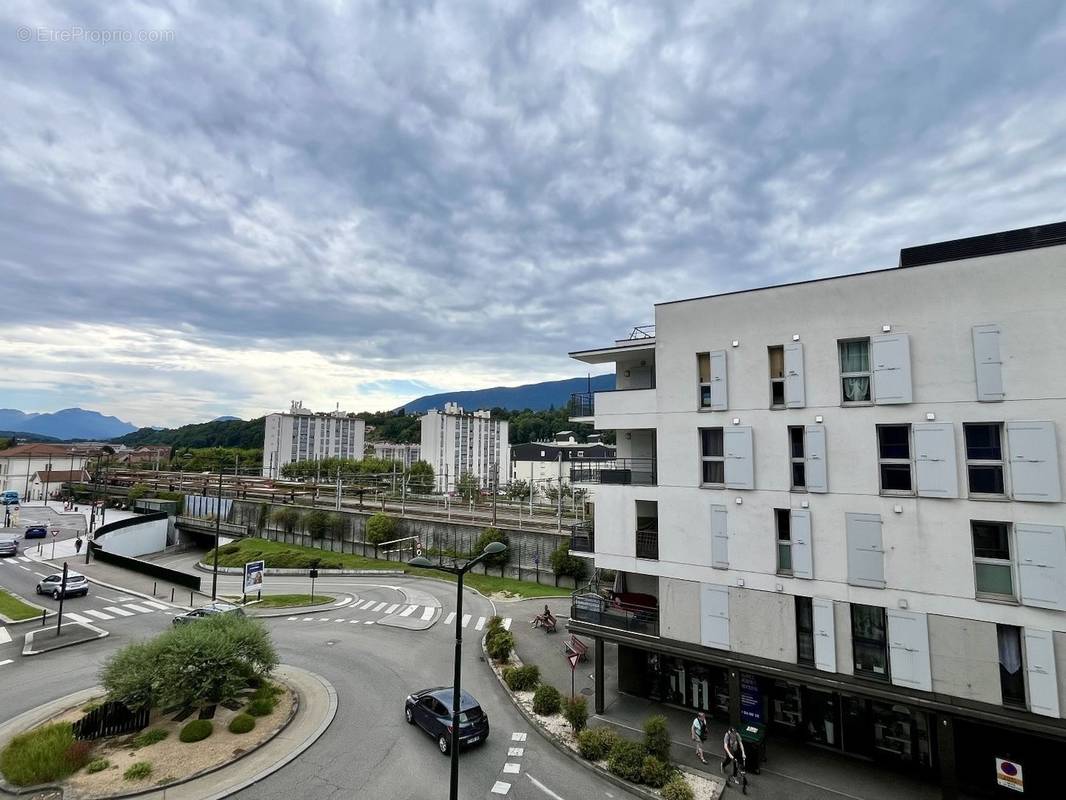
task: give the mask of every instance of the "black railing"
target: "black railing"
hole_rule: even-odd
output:
[[[568,413],[570,417],[588,417],[594,415],[594,393],[575,393],[571,394],[568,406]]]
[[[658,534],[657,530],[644,529],[636,531],[636,558],[657,560],[659,556],[658,553]]]
[[[148,725],[151,707],[147,706],[137,710],[132,710],[119,701],[109,701],[89,712],[73,725],[75,738],[81,740],[94,740],[101,737],[122,735],[141,730]]]
[[[570,479],[572,483],[656,485],[656,458],[617,458],[601,460],[576,462],[571,465]]]
[[[654,636],[659,636],[659,616],[657,607],[638,605],[622,602],[617,599],[612,600],[596,594],[585,593],[572,595],[571,619],[577,621]]]
[[[591,523],[586,522],[576,524],[571,526],[571,539],[570,550],[576,552],[595,553],[594,529]]]

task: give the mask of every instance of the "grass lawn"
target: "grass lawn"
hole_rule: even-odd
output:
[[[313,599],[309,594],[285,594],[281,595],[265,595],[260,602],[255,603],[255,607],[262,608],[292,607],[318,605],[332,603],[335,598],[321,594],[316,594]]]
[[[264,560],[267,567],[307,569],[317,564],[317,568],[378,569],[403,569],[407,574],[455,582],[454,577],[436,570],[410,567],[402,562],[374,559],[353,554],[337,553],[253,538],[228,543],[219,549],[219,566],[242,567],[249,561]],[[464,579],[464,584],[485,594],[506,592],[516,597],[527,598],[569,594],[570,590],[547,583],[541,584],[496,576],[468,573]],[[211,563],[214,556],[212,551],[203,557],[203,563]]]
[[[9,782],[18,786],[25,786],[63,779],[81,767],[87,759],[84,754],[74,759],[68,758],[68,750],[75,742],[71,723],[58,723],[44,726],[15,737],[0,755],[0,770]],[[90,746],[85,746],[86,754]]]
[[[27,604],[15,596],[1,589],[0,590],[0,613],[13,620],[23,620],[41,616],[41,611]]]

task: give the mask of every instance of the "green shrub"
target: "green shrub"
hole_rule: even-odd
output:
[[[619,738],[612,747],[607,760],[608,770],[619,777],[637,783],[641,782],[644,761],[646,754],[643,744]]]
[[[180,741],[186,743],[198,742],[205,739],[211,735],[213,731],[213,723],[209,720],[202,720],[199,719],[188,722],[181,730],[179,736]]]
[[[142,761],[133,764],[124,771],[123,778],[126,780],[143,780],[147,778],[151,775],[153,770],[152,765],[148,762]]]
[[[644,759],[642,766],[641,777],[642,782],[654,788],[661,788],[671,779],[674,773],[674,768],[667,762],[665,762],[653,755],[647,755]]]
[[[569,554],[569,542],[564,542],[555,550],[551,554],[549,560],[552,570],[557,576],[571,576],[577,582],[583,581],[587,573],[586,559]]]
[[[382,512],[377,512],[366,521],[364,537],[365,541],[374,545],[379,545],[394,538],[396,527],[396,519]]]
[[[499,615],[495,615],[490,618],[486,626],[487,631],[491,634],[495,631],[503,629],[503,620]]]
[[[111,765],[109,760],[105,758],[99,758],[93,760],[87,765],[86,769],[88,773],[93,774],[108,769]]]
[[[67,747],[64,756],[67,762],[71,767],[75,771],[86,765],[91,760],[91,752],[93,748],[93,742],[81,740],[76,740]]]
[[[525,665],[521,667],[508,667],[503,672],[503,678],[509,689],[513,691],[530,691],[536,688],[540,681],[539,668],[535,665]]]
[[[615,743],[620,739],[613,729],[606,727],[588,728],[581,731],[577,736],[578,749],[581,756],[587,760],[600,761],[608,757]]]
[[[692,788],[682,775],[675,775],[662,787],[661,794],[663,800],[694,800],[695,796]]]
[[[254,717],[261,717],[266,716],[272,713],[276,704],[273,699],[261,698],[255,699],[254,697],[248,704],[245,710],[246,713]]]
[[[228,729],[231,733],[238,734],[243,734],[249,732],[254,728],[256,723],[254,718],[247,713],[242,713],[235,716],[229,724]]]
[[[669,762],[671,742],[666,717],[662,715],[655,715],[648,718],[644,724],[644,745],[648,753],[663,762]]]
[[[505,545],[510,545],[507,537],[498,529],[491,527],[486,527],[478,538],[474,548],[474,555],[481,554],[488,545],[494,542],[501,542]],[[483,563],[489,566],[501,567],[507,564],[511,556],[509,549],[502,552],[489,555],[483,559]]]
[[[79,710],[84,714],[88,714],[98,709],[102,704],[102,702],[98,700],[93,700],[88,703]]]
[[[561,705],[561,696],[558,690],[553,686],[546,684],[541,684],[535,691],[533,699],[533,711],[538,714],[544,716],[551,716],[556,714],[560,711]]]
[[[575,735],[584,730],[587,724],[588,714],[586,698],[579,696],[573,698],[569,698],[564,702],[563,711],[564,717],[571,726]]]
[[[0,771],[10,783],[20,786],[33,785],[63,779],[85,764],[72,764],[68,758],[68,751],[75,742],[71,723],[55,723],[37,728],[13,738],[0,754]]]
[[[141,733],[132,739],[131,745],[135,748],[143,748],[162,741],[168,737],[169,731],[161,729],[151,729]]]
[[[497,662],[502,662],[507,661],[515,645],[515,639],[511,632],[501,628],[487,636],[486,647],[489,656]]]

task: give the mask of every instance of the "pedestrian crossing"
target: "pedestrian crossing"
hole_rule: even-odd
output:
[[[346,617],[335,618],[327,616],[316,616],[310,614],[285,617],[285,622],[294,622],[304,624],[322,623],[375,625],[377,620],[372,619],[357,619]],[[436,606],[427,606],[395,604],[384,609],[383,617],[393,614],[399,609],[398,617],[417,617],[428,622],[438,610]],[[464,614],[460,626],[467,629],[471,622],[474,630],[481,631],[485,628],[490,617],[475,617],[469,614]],[[366,611],[372,613],[381,611],[384,604],[375,602],[368,605],[364,603],[353,604],[347,611]],[[447,626],[455,624],[456,612],[448,612],[442,623]],[[509,630],[512,624],[512,618],[503,618],[502,623],[504,628]]]

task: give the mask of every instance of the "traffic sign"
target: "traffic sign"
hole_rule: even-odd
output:
[[[59,533],[59,529],[55,528],[51,528],[51,536],[53,537],[57,537]]]
[[[576,653],[567,654],[567,659],[570,664],[572,672],[576,670],[576,667],[580,660],[580,654]]]

